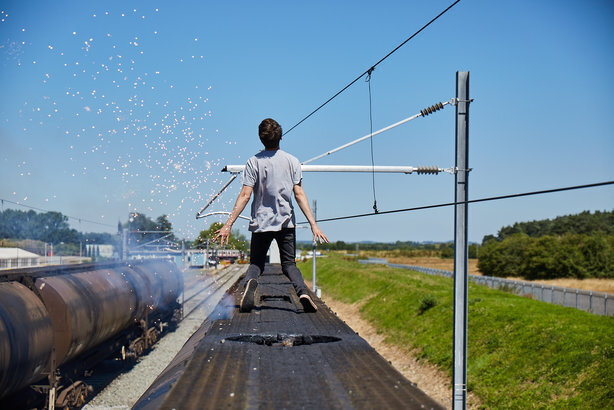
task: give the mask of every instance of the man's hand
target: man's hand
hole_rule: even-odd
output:
[[[219,237],[220,239],[220,245],[224,247],[224,244],[228,244],[229,238],[231,233],[231,229],[232,225],[228,226],[228,224],[225,224],[222,228],[217,231],[215,237],[213,238],[213,242],[216,242]]]
[[[326,236],[320,229],[317,225],[318,224],[315,224],[311,226],[311,227],[314,238],[313,239],[314,242],[318,242],[318,240],[320,244],[324,242],[326,243],[330,242]]]
[[[213,238],[213,242],[217,241],[218,238],[220,238],[220,245],[228,244],[232,226],[245,207],[249,200],[253,191],[253,187],[243,185],[242,189],[239,194],[236,201],[232,212],[223,227],[217,231],[215,237]]]

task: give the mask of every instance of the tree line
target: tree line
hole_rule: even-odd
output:
[[[128,246],[140,245],[162,239],[173,242],[178,240],[172,232],[172,224],[168,219],[167,215],[162,215],[153,220],[145,214],[137,212],[131,213],[127,222],[118,227],[118,231],[124,230],[128,230]]]
[[[552,220],[543,220],[519,223],[501,228],[496,236],[490,235],[485,236],[479,254],[478,268],[483,274],[502,277],[516,276],[528,279],[569,278],[614,278],[614,211],[594,212],[585,211],[579,214],[558,217]]]
[[[568,234],[585,234],[589,235],[595,232],[601,232],[608,235],[614,235],[614,210],[612,211],[596,211],[593,213],[586,211],[576,214],[557,217],[552,220],[548,219],[525,222],[519,222],[515,223],[511,226],[504,226],[498,232],[497,236],[490,235],[486,235],[483,239],[482,243],[495,239],[501,241],[510,236],[521,233],[525,234],[530,237],[553,236]]]
[[[38,213],[32,210],[26,211],[8,209],[0,212],[0,244],[5,247],[19,247],[40,254],[44,254],[45,249],[51,249],[45,245],[52,243],[55,255],[78,255],[85,252],[86,244],[109,244],[115,246],[118,250],[121,246],[121,239],[118,234],[94,232],[82,233],[71,227],[68,222],[68,217],[59,212],[50,211],[43,213]],[[135,212],[131,214],[127,222],[118,224],[118,232],[122,230],[128,230],[128,245],[133,246],[164,237],[171,242],[177,240],[172,232],[172,225],[165,214],[153,220],[144,214]]]
[[[79,254],[79,248],[80,242],[83,246],[87,243],[104,244],[115,244],[116,236],[108,233],[82,233],[70,227],[68,223],[68,217],[58,212],[52,212],[38,213],[32,210],[26,211],[8,209],[0,212],[0,237],[3,241],[3,246],[17,246],[31,249],[40,254],[44,253],[45,244],[53,244],[55,252],[61,254]]]

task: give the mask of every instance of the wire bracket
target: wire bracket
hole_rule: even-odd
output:
[[[366,73],[367,75],[365,79],[365,82],[370,82],[371,78],[371,76],[374,70],[375,70],[375,66],[373,66],[369,69],[368,69]]]
[[[474,99],[465,100],[461,100],[458,98],[454,97],[449,100],[448,103],[454,106],[455,106],[460,102],[470,103],[474,101]]]
[[[452,174],[456,174],[460,172],[471,172],[473,168],[464,169],[460,169],[457,167],[452,167],[444,169],[443,168],[443,172],[446,172]]]

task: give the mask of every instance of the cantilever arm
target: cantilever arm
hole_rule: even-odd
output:
[[[237,178],[238,174],[239,173],[234,173],[229,180],[207,203],[196,215],[196,219],[199,219],[203,217],[201,214],[210,206],[217,197],[222,194],[233,181]]]
[[[439,103],[425,109],[421,110],[421,112],[405,119],[359,138],[350,142],[319,155],[308,160],[302,162],[303,165],[307,164],[316,160],[332,154],[355,144],[389,130],[405,123],[413,120],[419,117],[424,117],[432,113],[441,109],[445,106],[449,104],[454,104],[453,98],[452,99],[443,103]]]
[[[230,215],[231,213],[232,212],[224,211],[216,211],[201,215],[200,214],[199,218],[204,218],[209,216],[218,215]],[[245,220],[251,221],[251,218],[241,215],[239,215],[238,218],[247,219]]]

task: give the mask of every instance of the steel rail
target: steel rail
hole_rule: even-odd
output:
[[[208,301],[224,286],[234,278],[237,268],[234,267],[229,269],[220,279],[224,280],[221,284],[219,280],[214,280],[213,283],[218,286],[208,286],[202,290],[197,293],[200,293],[205,290],[209,289],[213,289],[213,291],[194,306],[190,308],[192,309],[188,313],[183,316],[182,321],[184,320],[197,310],[203,304]],[[191,298],[193,298],[194,294]]]

